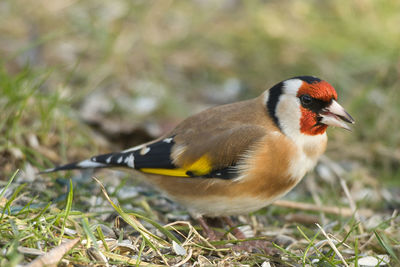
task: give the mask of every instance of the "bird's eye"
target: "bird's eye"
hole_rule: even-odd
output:
[[[307,94],[303,94],[305,95],[301,95],[300,98],[301,104],[306,107],[307,106],[308,106],[313,102],[313,98],[309,95]]]

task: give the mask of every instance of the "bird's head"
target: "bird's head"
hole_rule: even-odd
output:
[[[350,130],[350,128],[347,123],[354,123],[354,120],[337,101],[337,94],[334,88],[327,82],[311,76],[300,76],[289,79],[277,84],[265,93],[265,98],[268,112],[276,124],[285,134],[290,136],[297,135],[306,135],[311,136],[324,134],[328,126],[335,126]]]

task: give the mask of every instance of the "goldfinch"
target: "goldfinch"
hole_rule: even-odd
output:
[[[337,94],[334,88],[327,82],[311,76],[299,76],[280,82],[254,99],[213,107],[190,117],[182,122],[172,131],[153,141],[119,152],[95,156],[85,160],[49,169],[44,172],[50,172],[75,169],[124,167],[145,173],[148,182],[185,207],[198,218],[204,215],[213,217],[235,215],[252,212],[266,206],[289,191],[314,167],[327,145],[327,126],[335,126],[350,130],[346,123],[354,123],[353,119],[337,101]]]

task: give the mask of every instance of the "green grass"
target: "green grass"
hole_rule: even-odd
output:
[[[0,266],[15,266],[33,261],[39,252],[45,253],[77,237],[80,241],[64,255],[62,264],[75,263],[94,264],[106,259],[111,264],[173,264],[186,261],[192,264],[199,262],[259,265],[268,260],[274,265],[289,265],[333,266],[343,263],[316,225],[288,219],[291,215],[318,220],[347,262],[356,266],[359,259],[367,256],[388,255],[391,267],[399,265],[400,243],[399,217],[394,212],[400,205],[399,153],[400,103],[399,79],[400,37],[400,2],[388,0],[377,1],[367,0],[350,2],[343,0],[316,1],[146,1],[46,1],[4,0],[0,6],[0,222]],[[274,240],[279,233],[293,238],[291,245],[275,244],[280,257],[273,257],[260,253],[238,255],[229,250],[214,247],[229,241],[210,244],[204,241],[195,222],[164,226],[174,221],[189,220],[184,210],[170,203],[150,189],[144,188],[128,175],[102,171],[95,174],[105,186],[109,199],[88,173],[74,173],[38,175],[37,171],[54,165],[84,158],[97,153],[120,149],[142,142],[170,128],[183,118],[207,106],[256,96],[275,83],[288,77],[309,74],[325,79],[334,85],[339,94],[339,101],[357,119],[352,133],[331,129],[327,155],[345,171],[340,176],[345,180],[358,210],[370,209],[375,216],[363,217],[360,223],[354,218],[272,206],[250,215],[240,217],[240,222],[251,225],[260,237],[267,231],[267,238]],[[286,198],[294,201],[332,206],[348,207],[348,201],[338,180],[318,172],[310,175],[309,182],[304,181]],[[215,97],[231,86],[232,82],[239,84],[240,91],[228,101],[228,97]],[[188,259],[174,252],[173,241],[187,250]],[[147,111],[137,107],[144,100],[152,100],[155,106]],[[124,193],[125,188],[131,188],[135,193]]]

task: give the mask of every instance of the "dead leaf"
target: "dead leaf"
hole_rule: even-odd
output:
[[[185,249],[174,241],[172,241],[172,246],[174,251],[176,255],[183,256],[185,256],[187,253]]]
[[[47,253],[41,256],[40,256],[30,263],[27,267],[40,267],[44,266],[48,267],[52,266],[56,266],[59,261],[63,258],[66,253],[70,250],[78,243],[80,239],[76,238],[77,239],[69,240],[56,247],[52,249]]]

